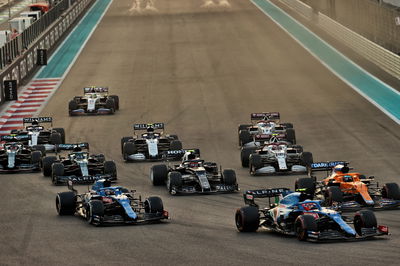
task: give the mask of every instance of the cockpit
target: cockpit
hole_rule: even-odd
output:
[[[81,160],[88,159],[89,155],[89,153],[87,152],[75,152],[71,154],[69,154],[70,161],[71,160]]]

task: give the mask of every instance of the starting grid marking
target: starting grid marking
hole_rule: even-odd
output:
[[[31,117],[35,114],[39,112],[40,110],[49,99],[59,86],[62,80],[61,78],[53,78],[51,79],[35,79],[28,84],[19,94],[18,100],[16,101],[5,110],[0,118],[0,135],[4,135],[9,134],[11,130],[15,129],[19,129],[23,127],[22,118],[27,117]]]

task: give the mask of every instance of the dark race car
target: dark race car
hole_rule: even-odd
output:
[[[42,165],[42,152],[39,150],[34,150],[32,147],[26,146],[19,142],[12,142],[14,136],[10,135],[11,136],[1,136],[1,140],[7,142],[0,145],[0,173],[9,173],[22,172],[37,171],[41,171]]]
[[[313,157],[312,153],[303,151],[303,147],[299,145],[291,145],[286,142],[282,142],[277,139],[276,138],[274,143],[274,137],[269,142],[260,147],[243,147],[241,150],[241,162],[243,167],[249,167],[250,175],[264,175],[287,174],[293,174],[308,173],[311,165],[313,162]]]
[[[121,151],[125,161],[134,161],[157,160],[165,159],[164,158],[167,154],[170,159],[181,159],[183,154],[179,152],[182,149],[182,143],[178,139],[178,135],[172,135],[164,134],[163,131],[157,133],[156,130],[164,130],[164,123],[154,123],[152,124],[133,124],[134,133],[134,137],[123,137],[121,140]],[[135,133],[136,131],[147,131],[139,135]],[[177,150],[178,152],[172,152]]]
[[[388,227],[379,225],[373,212],[368,210],[357,211],[353,218],[343,216],[338,212],[329,208],[321,207],[320,201],[309,200],[310,195],[299,192],[292,192],[288,189],[284,188],[269,189],[249,190],[244,193],[244,199],[247,206],[237,209],[235,216],[236,227],[241,232],[255,232],[261,227],[283,234],[296,236],[300,240],[320,241],[325,240],[352,240],[365,239],[388,234]],[[264,208],[255,203],[255,198],[268,198],[269,205]],[[353,224],[353,228],[348,224]]]
[[[11,133],[16,135],[16,137],[20,138],[22,143],[33,147],[37,147],[38,145],[42,145],[45,147],[45,151],[54,151],[55,145],[65,143],[65,132],[64,128],[53,128],[52,121],[53,121],[51,117],[37,117],[33,118],[23,118],[24,129],[12,130]],[[40,124],[45,123],[51,123],[50,128],[46,128]]]
[[[70,179],[73,183],[84,184],[92,183],[95,181],[106,177],[110,180],[117,180],[117,169],[114,161],[106,161],[103,154],[94,155],[81,149],[89,149],[89,143],[79,143],[77,144],[63,144],[57,145],[57,150],[73,150],[66,157],[58,156],[48,156],[43,159],[43,176],[51,176],[53,185],[66,184]]]
[[[263,112],[261,113],[251,113],[251,120],[252,124],[241,124],[238,128],[239,146],[244,147],[251,147],[263,145],[264,142],[267,142],[273,137],[279,136],[280,139],[288,142],[292,144],[296,144],[296,140],[295,131],[292,123],[280,123],[280,112]]]
[[[325,206],[333,206],[343,211],[349,210],[350,211],[360,209],[364,207],[375,209],[392,209],[400,207],[400,189],[398,183],[385,183],[381,185],[377,182],[373,176],[369,177],[357,172],[350,172],[351,169],[346,161],[332,161],[330,162],[319,162],[311,164],[312,174],[316,171],[327,171],[326,176],[319,182],[315,176],[297,179],[295,185],[296,189],[302,189],[313,195],[318,199],[322,201]]]
[[[215,162],[206,162],[199,158],[200,152],[197,148],[193,150],[181,150],[184,155],[181,164],[172,166],[168,166],[165,164],[155,165],[151,167],[150,178],[154,186],[162,185],[166,185],[166,186],[171,195],[180,194],[188,194],[201,193],[205,194],[216,193],[228,193],[237,192],[239,189],[236,178],[235,170],[229,169],[220,170]]]
[[[94,86],[84,88],[84,96],[77,96],[73,99],[69,101],[69,116],[88,115],[113,114],[117,110],[119,110],[119,97],[116,95],[108,95],[108,87],[98,87]]]
[[[170,218],[169,214],[164,208],[161,198],[154,196],[146,198],[144,201],[133,190],[129,190],[123,187],[117,186],[112,186],[109,180],[102,179],[95,182],[91,190],[86,193],[80,194],[74,189],[71,182],[68,183],[68,186],[71,191],[58,193],[56,199],[56,208],[59,215],[77,215],[83,217],[90,224],[97,226],[109,224],[136,224],[148,222],[155,222]]]

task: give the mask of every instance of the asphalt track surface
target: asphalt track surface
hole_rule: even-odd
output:
[[[390,226],[391,236],[369,241],[319,244],[299,242],[295,239],[265,231],[249,234],[237,233],[234,223],[234,210],[243,205],[242,194],[174,197],[169,195],[164,187],[153,187],[147,177],[152,163],[124,164],[120,151],[120,138],[131,134],[132,124],[136,122],[165,122],[169,133],[178,134],[186,148],[200,147],[204,159],[218,162],[225,168],[235,168],[241,190],[263,187],[293,187],[296,176],[251,177],[240,165],[237,143],[237,124],[249,121],[249,113],[256,111],[280,111],[283,120],[295,123],[298,142],[308,151],[313,152],[315,160],[349,160],[355,168],[368,175],[375,175],[381,183],[399,181],[400,143],[399,126],[331,73],[249,2],[240,0],[230,1],[231,8],[201,8],[202,1],[193,0],[155,1],[156,12],[129,12],[133,1],[121,0],[113,3],[59,89],[40,115],[52,115],[56,126],[66,128],[68,142],[90,141],[92,153],[105,153],[107,158],[115,160],[118,168],[119,184],[136,189],[144,196],[160,195],[172,219],[164,223],[139,226],[91,227],[78,217],[59,217],[56,213],[54,200],[56,193],[66,189],[52,186],[49,179],[37,174],[1,175],[0,228],[0,264],[21,265],[86,265],[125,264],[166,265],[229,265],[257,264],[268,265],[311,265],[315,264],[348,265],[397,265],[400,257],[398,250],[400,243],[399,211],[377,212],[378,222]],[[81,88],[88,85],[106,85],[119,96],[121,109],[116,115],[97,117],[68,117],[67,103],[73,96],[82,94]],[[87,187],[82,186],[78,189],[83,192]]]

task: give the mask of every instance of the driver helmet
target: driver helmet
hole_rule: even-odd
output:
[[[188,161],[196,159],[196,154],[192,152],[186,152],[183,157],[183,161]]]
[[[340,164],[338,165],[336,165],[333,169],[334,172],[337,173],[347,173],[349,172],[349,168],[347,166]]]

